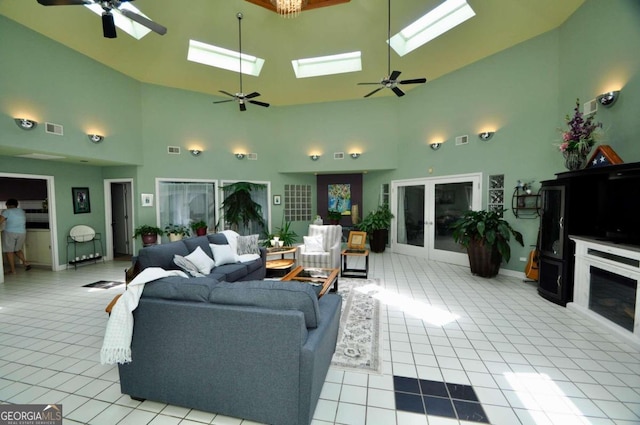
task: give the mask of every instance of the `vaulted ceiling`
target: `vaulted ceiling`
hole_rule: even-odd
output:
[[[151,33],[139,41],[119,30],[117,39],[102,38],[101,18],[82,6],[43,7],[35,0],[0,0],[0,14],[127,75],[144,82],[220,96],[219,90],[235,92],[239,89],[237,73],[186,61],[189,39],[238,50],[237,12],[243,12],[243,52],[267,60],[259,77],[243,76],[244,92],[260,91],[260,99],[273,105],[286,105],[333,101],[360,98],[371,90],[371,86],[357,86],[358,82],[378,81],[387,74],[387,0],[353,0],[304,11],[296,18],[285,19],[257,3],[269,4],[269,0],[182,0],[178,1],[138,0],[133,4],[153,20],[169,28],[165,36]],[[477,15],[458,27],[403,57],[391,52],[391,68],[402,71],[401,79],[423,77],[432,80],[561,25],[586,0],[467,0]],[[330,76],[296,79],[290,60],[357,51],[362,51],[362,71]],[[441,0],[393,0],[391,8],[391,31],[392,35],[441,3]],[[374,96],[394,96],[390,90],[383,90]],[[309,0],[314,3],[332,0]],[[413,86],[402,86],[409,92]]]

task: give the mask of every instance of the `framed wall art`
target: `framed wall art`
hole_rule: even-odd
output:
[[[273,204],[276,205],[281,205],[281,195],[274,195],[273,198]]]
[[[90,202],[89,191],[88,187],[72,187],[72,197],[74,214],[86,213],[90,213]]]
[[[142,195],[141,193],[141,203],[142,207],[153,207],[153,199],[154,195],[152,194],[147,194],[143,193]]]

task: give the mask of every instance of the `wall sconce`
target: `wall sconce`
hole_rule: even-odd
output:
[[[24,118],[15,118],[14,120],[19,127],[20,128],[24,130],[31,130],[36,128],[38,123],[36,121]]]
[[[104,140],[104,136],[96,134],[89,134],[87,135],[90,141],[94,143],[99,143],[103,141]]]
[[[429,145],[431,149],[435,151],[439,149],[441,147],[442,143],[438,142],[434,143],[430,143]]]
[[[619,90],[617,91],[611,91],[597,96],[596,100],[602,105],[606,107],[609,107],[613,105],[617,100],[619,96],[620,92]]]
[[[485,141],[489,141],[493,136],[496,133],[492,131],[486,131],[478,134],[478,136],[481,140]]]
[[[310,154],[310,159],[313,161],[317,161],[320,157],[320,155],[316,154],[312,154],[311,156]]]
[[[190,149],[189,151],[192,155],[197,157],[198,156],[202,153],[202,151],[198,149]]]
[[[355,153],[351,153],[350,155],[352,158],[353,159],[357,159],[359,158],[361,154],[357,152],[353,152]]]
[[[241,160],[245,158],[245,154],[243,153],[235,153],[236,158],[239,160]]]

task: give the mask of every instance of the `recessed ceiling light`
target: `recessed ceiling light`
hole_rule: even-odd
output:
[[[223,48],[194,40],[189,40],[189,46],[187,60],[236,72],[240,72],[240,53],[235,51]],[[242,73],[247,75],[258,76],[266,60],[260,58],[242,53]]]
[[[131,36],[139,40],[148,34],[151,30],[144,26],[138,23],[117,12],[112,14],[113,16],[115,25],[122,30]],[[119,9],[126,9],[131,11],[148,19],[151,19],[134,6],[127,2],[122,2],[118,8]],[[101,17],[104,11],[102,7],[99,3],[95,3],[91,4],[85,4],[86,7]]]
[[[442,4],[435,8],[411,24],[392,37],[389,41],[392,48],[401,56],[403,56],[476,15],[473,9],[468,5],[466,0],[447,0]]]
[[[297,78],[303,78],[360,71],[362,70],[361,59],[361,51],[357,51],[347,53],[318,57],[293,60],[292,65]]]

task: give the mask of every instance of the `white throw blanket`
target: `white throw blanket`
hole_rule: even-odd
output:
[[[127,285],[127,289],[117,301],[113,307],[107,325],[101,351],[101,364],[111,364],[131,362],[131,343],[134,323],[133,318],[133,311],[137,308],[141,294],[146,283],[168,276],[177,276],[188,277],[184,272],[176,270],[167,270],[157,267],[151,267],[145,269]]]

